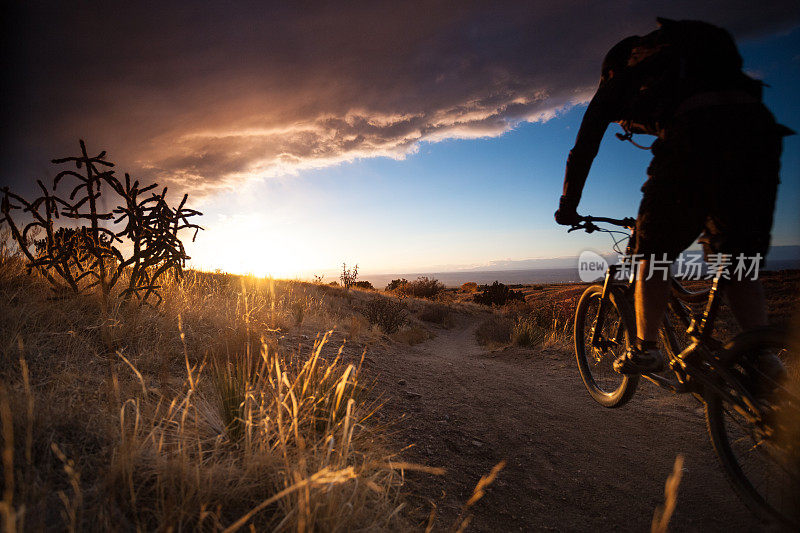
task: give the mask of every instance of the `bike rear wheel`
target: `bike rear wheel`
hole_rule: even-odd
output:
[[[612,292],[603,313],[600,337],[601,347],[592,346],[592,336],[599,318],[598,314],[603,288],[597,284],[588,288],[581,297],[576,311],[574,332],[576,357],[580,374],[587,390],[594,400],[606,407],[613,408],[623,406],[634,395],[639,379],[638,375],[625,376],[615,372],[612,365],[615,358],[623,354],[630,347],[629,327],[633,322],[633,313],[624,298]]]
[[[800,373],[796,348],[791,346],[785,333],[772,327],[757,331],[744,333],[733,340],[720,355],[720,362],[730,375],[755,396],[762,421],[756,421],[742,412],[747,410],[733,406],[716,394],[706,398],[706,421],[710,438],[732,488],[749,508],[761,518],[795,530],[800,527],[800,403]],[[773,353],[783,359],[788,371],[788,377],[775,381],[759,370],[753,362],[752,354]]]

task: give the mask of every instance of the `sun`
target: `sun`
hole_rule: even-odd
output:
[[[219,222],[211,226],[194,243],[186,242],[191,265],[202,270],[214,270],[219,269],[226,272],[240,274],[250,274],[260,277],[270,276],[278,278],[302,278],[307,276],[314,259],[313,244],[291,230],[291,226],[271,224],[267,217],[258,213],[246,215],[221,216]]]

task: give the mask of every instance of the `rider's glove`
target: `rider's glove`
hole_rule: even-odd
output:
[[[578,201],[572,198],[561,195],[559,203],[559,207],[554,216],[557,223],[563,225],[575,225],[580,222],[580,218],[576,210]]]

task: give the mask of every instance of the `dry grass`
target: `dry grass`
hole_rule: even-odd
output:
[[[665,482],[664,499],[664,503],[658,507],[654,513],[653,519],[651,525],[651,533],[667,533],[670,520],[675,510],[677,503],[678,491],[683,472],[684,456],[678,453],[674,463],[672,472]]]
[[[418,325],[412,324],[408,324],[399,330],[391,336],[394,341],[404,344],[413,345],[419,344],[433,337],[433,335],[426,329]]]
[[[450,306],[442,304],[432,304],[428,305],[425,305],[418,315],[419,319],[423,321],[433,323],[446,328],[450,328],[454,326],[453,311]]]
[[[490,317],[480,324],[475,331],[475,336],[478,343],[489,348],[505,346],[510,343],[514,326],[514,322],[506,316],[498,314]]]
[[[0,415],[2,421],[4,488],[1,509],[5,530],[75,529],[138,530],[173,529],[233,530],[252,526],[260,530],[295,530],[406,529],[399,493],[403,473],[392,465],[393,453],[371,416],[375,408],[366,398],[359,371],[359,352],[340,344],[341,334],[326,334],[315,341],[313,333],[338,326],[351,335],[371,338],[379,334],[365,327],[363,318],[352,310],[367,295],[330,287],[190,272],[184,279],[164,285],[164,305],[158,309],[116,303],[104,314],[96,296],[76,296],[53,301],[46,283],[27,274],[19,260],[5,253],[0,261]]]
[[[536,302],[514,302],[494,311],[494,315],[480,324],[476,330],[476,340],[482,345],[492,348],[496,348],[511,345],[538,349],[550,347],[567,348],[571,340],[571,333],[572,322],[569,316],[567,307],[560,302],[546,301]]]
[[[370,323],[377,326],[386,334],[395,334],[401,326],[405,325],[408,320],[408,315],[406,305],[391,298],[376,296],[367,301],[361,311]]]
[[[542,343],[546,335],[546,330],[540,327],[535,322],[519,316],[514,324],[511,335],[511,342],[515,345],[520,346],[531,347]]]

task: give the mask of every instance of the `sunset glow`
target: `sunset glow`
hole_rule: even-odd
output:
[[[157,16],[131,5],[74,10],[65,5],[24,4],[9,38],[21,52],[9,55],[8,70],[19,73],[10,80],[9,130],[0,149],[7,167],[2,179],[23,194],[36,191],[36,179],[53,175],[49,159],[71,153],[77,138],[106,151],[122,173],[170,187],[170,195],[190,194],[189,204],[204,212],[202,233],[188,247],[194,267],[264,275],[308,277],[316,272],[335,272],[342,262],[359,263],[363,272],[413,272],[468,268],[546,257],[575,256],[586,247],[606,251],[610,243],[596,236],[567,234],[553,223],[568,151],[571,147],[587,101],[596,87],[603,53],[625,33],[646,33],[654,27],[656,15],[706,19],[730,29],[739,43],[747,70],[767,82],[763,97],[780,122],[800,131],[800,112],[795,103],[799,79],[797,58],[800,14],[782,3],[725,9],[726,2],[548,3],[533,9],[525,2],[504,4],[503,8],[433,4],[421,13],[378,3],[359,10],[331,4],[313,10],[257,3],[234,9],[223,5],[163,6]],[[610,216],[635,215],[650,154],[616,141],[612,125],[593,166],[579,212]],[[800,246],[800,183],[800,135],[784,139],[783,177],[775,217],[773,245]],[[37,27],[35,47],[25,30]],[[623,28],[599,20],[626,21]],[[135,36],[120,43],[119,34]]]
[[[0,440],[3,486],[0,510],[3,531],[659,531],[800,531],[800,160],[800,2],[796,0],[543,0],[197,1],[18,0],[3,3],[3,101],[0,186]]]
[[[220,270],[233,273],[252,274],[259,277],[269,276],[280,278],[308,277],[308,265],[314,265],[313,243],[305,242],[302,236],[293,234],[264,215],[258,214],[221,216],[219,222],[205,232],[202,241],[195,246],[188,245],[189,252],[192,257],[192,264],[204,270]]]

